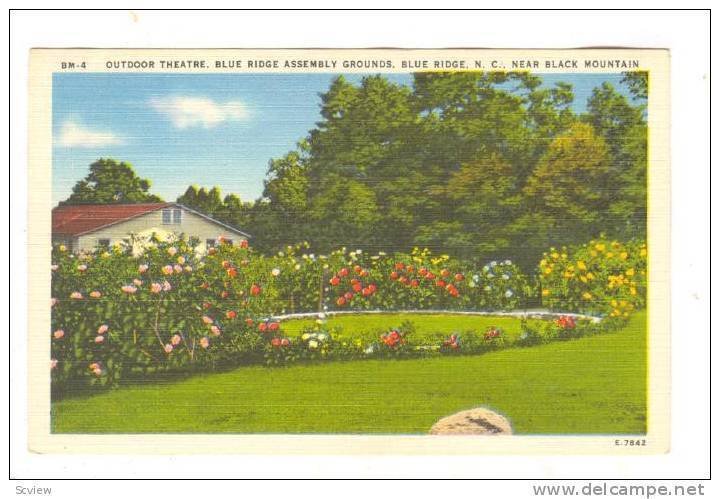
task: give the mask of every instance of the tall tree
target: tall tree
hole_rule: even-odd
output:
[[[83,179],[76,183],[69,198],[59,203],[61,205],[92,204],[109,204],[162,202],[161,198],[148,192],[151,185],[150,180],[138,177],[130,163],[101,158],[90,165],[90,173]]]

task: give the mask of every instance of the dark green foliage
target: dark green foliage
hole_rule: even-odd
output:
[[[162,202],[161,198],[148,192],[151,185],[150,180],[139,178],[136,174],[131,164],[124,162],[118,162],[112,159],[106,159],[102,158],[90,165],[90,173],[82,180],[77,182],[70,197],[58,204],[62,205],[93,204],[149,203]]]

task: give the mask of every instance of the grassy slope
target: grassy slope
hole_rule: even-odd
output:
[[[281,368],[245,367],[226,373],[202,375],[174,383],[130,387],[87,398],[68,399],[53,405],[53,431],[58,432],[107,432],[370,433],[425,433],[438,418],[461,410],[481,405],[496,409],[510,418],[517,434],[572,434],[641,433],[645,431],[646,364],[645,313],[635,315],[624,330],[614,333],[531,348],[506,350],[479,356],[455,357],[399,361],[369,361],[339,362]]]
[[[395,313],[391,314],[359,314],[332,316],[327,319],[328,328],[341,327],[341,336],[346,336],[354,338],[359,336],[376,338],[379,332],[386,332],[393,327],[399,327],[403,321],[410,321],[415,325],[416,331],[411,340],[418,342],[427,337],[439,333],[449,334],[472,330],[482,335],[491,326],[501,328],[508,338],[516,338],[520,333],[520,322],[517,318],[507,317],[436,314],[412,314]],[[283,321],[282,326],[284,333],[291,337],[300,335],[303,329],[314,326],[315,319],[298,319]]]

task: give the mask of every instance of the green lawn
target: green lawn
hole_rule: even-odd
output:
[[[299,365],[285,368],[245,367],[226,373],[201,375],[170,383],[149,382],[147,386],[132,386],[90,397],[66,399],[52,405],[53,432],[100,433],[187,432],[266,433],[425,433],[437,419],[461,410],[483,405],[492,408],[507,416],[518,434],[601,434],[644,433],[646,426],[646,320],[644,312],[635,315],[622,331],[530,348],[515,348],[476,356],[432,358],[411,360],[376,360]]]
[[[416,331],[411,338],[413,342],[421,343],[423,339],[431,337],[440,333],[446,336],[453,333],[461,333],[465,331],[473,331],[482,334],[491,327],[500,328],[508,339],[516,339],[520,334],[520,320],[513,317],[471,315],[390,313],[392,314],[357,314],[329,316],[327,320],[327,325],[330,329],[337,327],[341,328],[341,336],[346,336],[352,338],[364,337],[372,340],[378,338],[379,333],[386,332],[391,328],[398,327],[405,321],[409,321],[414,324]],[[303,329],[311,327],[315,324],[315,319],[295,319],[281,322],[284,333],[291,337],[300,335]],[[532,320],[528,322],[542,322]]]

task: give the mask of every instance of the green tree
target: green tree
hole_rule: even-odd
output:
[[[151,185],[150,180],[138,177],[130,163],[101,158],[90,165],[90,173],[83,179],[76,183],[69,198],[60,202],[60,205],[95,204],[147,203],[162,202],[161,198],[148,192]]]
[[[611,160],[607,144],[588,124],[575,123],[568,131],[557,137],[551,142],[523,189],[525,213],[513,227],[524,241],[532,240],[544,247],[587,240],[603,230],[609,207],[614,196]]]

